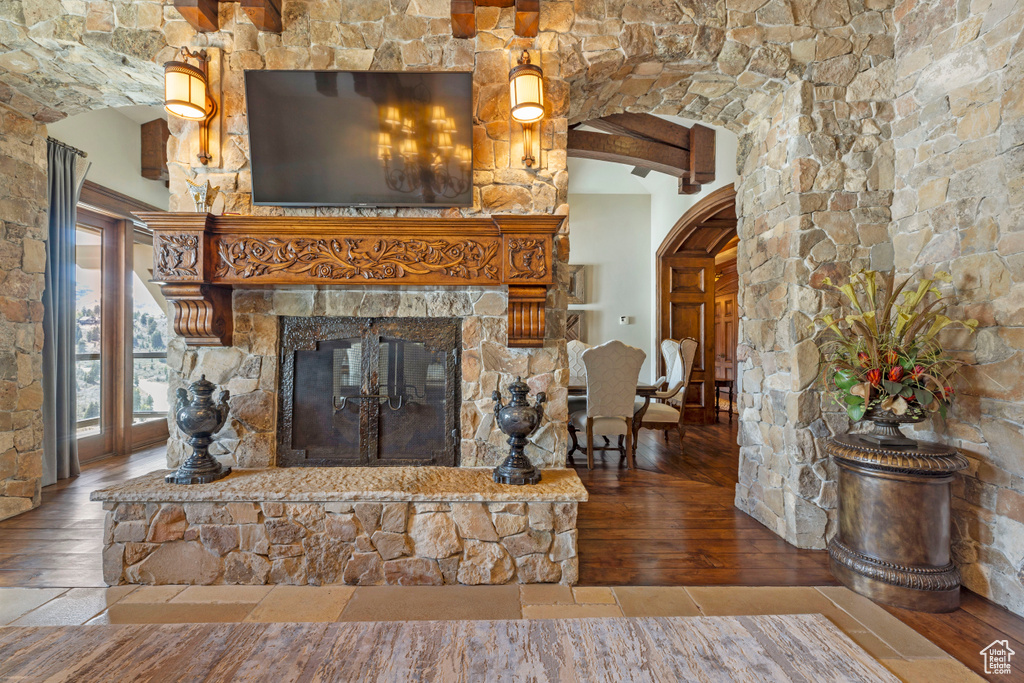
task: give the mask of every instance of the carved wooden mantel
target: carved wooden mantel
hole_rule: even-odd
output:
[[[154,233],[154,278],[175,310],[174,329],[190,346],[230,346],[232,330],[231,293],[232,287],[269,288],[280,285],[363,285],[508,286],[508,344],[512,347],[538,347],[544,345],[546,289],[554,283],[554,238],[564,217],[548,215],[497,215],[485,218],[340,218],[225,216],[199,213],[146,212],[137,214]]]

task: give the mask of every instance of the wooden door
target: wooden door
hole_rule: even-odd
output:
[[[737,297],[735,293],[718,296],[715,299],[715,338],[716,342],[715,357],[715,379],[735,381],[735,355],[737,343]]]
[[[698,342],[694,365],[686,395],[687,411],[685,420],[705,424],[714,422],[715,321],[714,316],[715,292],[715,265],[713,257],[671,255],[663,258],[661,263],[660,302],[660,329],[663,338],[681,339],[690,336]]]

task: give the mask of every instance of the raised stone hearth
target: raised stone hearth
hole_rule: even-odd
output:
[[[90,499],[104,502],[105,515],[103,563],[104,579],[109,585],[128,584],[292,584],[411,585],[537,583],[575,584],[578,578],[576,506],[589,497],[574,470],[546,469],[541,482],[531,487],[494,484],[489,469],[428,467],[352,468],[309,468],[237,470],[228,477],[210,484],[179,486],[165,483],[159,471],[93,492]]]

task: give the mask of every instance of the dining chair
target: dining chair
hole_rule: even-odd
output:
[[[683,439],[685,432],[683,421],[685,410],[685,390],[689,383],[698,344],[694,338],[685,338],[681,341],[667,340],[662,342],[663,354],[667,349],[669,354],[675,356],[671,362],[666,357],[666,364],[669,368],[664,378],[659,378],[658,385],[667,387],[662,391],[656,392],[642,419],[640,429],[663,430],[667,442],[669,429],[676,429],[680,442],[680,454],[683,450]],[[638,412],[643,404],[643,400],[635,400],[634,409]],[[667,402],[677,399],[679,407],[674,407]]]
[[[593,346],[577,340],[567,341],[568,365],[570,376],[569,384],[585,384],[586,376],[586,370],[582,357],[583,353]],[[567,401],[568,413],[571,417],[573,413],[586,409],[587,401],[585,396],[570,396]],[[569,427],[569,433],[572,443],[567,455],[569,461],[574,462],[572,457],[574,452],[579,449],[578,439],[575,427],[570,420]]]
[[[618,450],[627,461],[627,467],[634,470],[635,464],[632,449],[633,404],[640,370],[647,355],[643,350],[629,346],[620,341],[614,340],[591,348],[585,351],[582,356],[586,372],[587,402],[586,409],[574,412],[570,417],[570,421],[578,431],[586,431],[588,468],[593,470],[595,450]],[[594,447],[594,436],[624,436],[626,447],[619,446]]]

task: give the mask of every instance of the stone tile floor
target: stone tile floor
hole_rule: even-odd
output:
[[[305,622],[452,619],[545,619],[634,616],[701,616],[822,613],[905,682],[943,681],[952,683],[983,680],[924,637],[870,601],[842,587],[572,587],[558,585],[486,586],[478,587],[282,586],[156,586],[64,589],[0,588],[0,626],[217,622]]]

